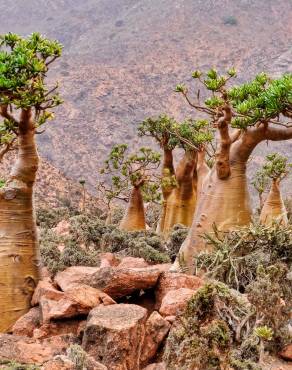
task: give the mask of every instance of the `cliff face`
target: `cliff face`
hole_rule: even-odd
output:
[[[51,73],[60,82],[65,103],[56,113],[56,119],[39,138],[40,152],[43,157],[73,179],[86,178],[93,188],[98,176],[98,167],[111,145],[121,141],[132,141],[135,146],[139,140],[134,136],[137,123],[147,116],[166,112],[179,118],[192,113],[181,99],[173,91],[176,84],[182,82],[190,82],[191,73],[195,68],[204,69],[214,66],[220,70],[236,66],[241,82],[259,71],[284,72],[291,68],[291,24],[292,6],[291,0],[223,0],[219,1],[209,0],[85,0],[81,1],[73,0],[8,0],[0,2],[0,33],[11,31],[26,34],[37,30],[64,43],[64,56]],[[291,144],[269,145],[268,151],[277,150],[286,153],[291,152]],[[264,145],[257,152],[261,154],[267,150]]]

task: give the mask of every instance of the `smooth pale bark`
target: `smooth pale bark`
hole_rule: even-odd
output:
[[[246,174],[246,165],[249,157],[253,150],[261,141],[266,140],[278,141],[292,139],[292,129],[286,129],[270,127],[266,124],[261,124],[247,130],[238,135],[233,140],[231,137],[230,153],[229,157],[230,165],[230,176],[224,179],[220,179],[215,165],[206,181],[197,206],[192,226],[186,239],[182,245],[178,256],[172,268],[173,271],[180,270],[182,266],[188,273],[193,273],[194,269],[194,256],[201,251],[207,251],[209,247],[201,236],[207,233],[212,233],[214,224],[220,232],[227,232],[240,227],[248,225],[251,221],[251,210],[247,185]]]
[[[177,187],[173,189],[168,199],[164,223],[163,236],[167,238],[172,227],[176,224],[182,224],[186,226],[191,226],[196,205],[197,183],[196,169],[197,159],[197,152],[186,152],[184,156],[180,162],[176,171],[176,175]]]
[[[278,180],[273,180],[270,191],[262,209],[260,216],[260,223],[268,226],[273,224],[274,221],[278,222],[283,225],[288,225],[287,211],[282,198],[280,188],[280,184]]]
[[[0,189],[0,332],[7,331],[14,323],[18,318],[28,311],[33,291],[39,279],[38,270],[38,261],[37,257],[38,243],[35,217],[33,209],[33,187],[38,166],[38,156],[34,136],[34,126],[29,112],[22,112],[19,128],[20,133],[18,139],[18,153],[17,160],[13,168],[6,184],[4,188]]]
[[[181,247],[179,254],[171,270],[179,270],[183,267],[188,273],[193,273],[193,260],[195,255],[210,248],[202,237],[206,233],[214,233],[214,224],[218,230],[222,232],[226,232],[239,227],[248,225],[251,221],[252,211],[250,205],[246,174],[246,164],[249,156],[256,144],[244,138],[232,144],[230,155],[230,176],[225,179],[220,179],[215,165],[206,179],[200,195],[190,232]]]
[[[208,166],[205,159],[205,151],[203,150],[198,152],[198,157],[197,168],[196,173],[197,171],[197,203],[198,203],[201,193],[204,188],[206,182],[207,180],[209,175],[210,177],[211,170]]]
[[[134,187],[132,191],[127,209],[125,214],[119,226],[119,230],[132,231],[145,230],[146,228],[145,214],[144,205],[143,199],[140,187]]]
[[[175,172],[173,162],[173,151],[170,149],[164,148],[164,152],[162,170],[162,177],[163,179],[172,183],[172,179],[175,174]],[[163,233],[166,214],[168,199],[174,187],[172,185],[170,186],[162,186],[162,197],[163,197],[161,213],[159,221],[157,227],[156,231],[159,235]]]

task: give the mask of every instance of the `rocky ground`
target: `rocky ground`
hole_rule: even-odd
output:
[[[99,267],[73,266],[58,272],[53,276],[44,266],[40,272],[42,277],[31,299],[32,308],[16,322],[9,334],[0,334],[0,369],[86,370],[181,370],[180,366],[167,368],[162,356],[169,333],[178,325],[180,316],[190,300],[208,282],[199,277],[169,271],[172,264],[166,263],[153,265],[141,258],[125,257],[111,253],[101,253]],[[279,358],[266,356],[264,370],[291,370],[292,352],[292,345],[282,349],[280,355],[285,361]],[[66,222],[62,221],[54,230],[63,236],[66,231]]]

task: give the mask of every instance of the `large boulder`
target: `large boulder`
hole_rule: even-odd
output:
[[[41,315],[39,307],[33,307],[25,314],[19,318],[13,326],[12,329],[12,333],[16,335],[32,337],[33,335],[34,330],[40,326],[41,322]]]
[[[53,319],[57,319],[70,318],[81,315],[87,315],[91,309],[100,304],[108,305],[115,304],[115,301],[105,293],[88,285],[83,284],[70,285],[65,292],[55,291],[59,294],[56,294],[51,290],[38,289],[35,301],[39,301],[42,315],[42,320],[46,323]]]
[[[79,284],[81,284],[92,285],[90,284],[92,277],[101,269],[98,267],[76,266],[73,266],[57,273],[54,279],[55,283],[64,291]]]
[[[145,327],[145,337],[142,350],[141,359],[141,364],[147,364],[155,356],[160,345],[165,338],[171,326],[171,324],[162,317],[158,312],[154,311],[147,320]]]
[[[136,305],[123,304],[119,304],[106,307],[101,305],[93,309],[89,314],[83,338],[83,349],[90,354],[96,361],[100,362],[112,370],[138,370],[140,365],[141,350],[145,334],[145,329],[144,325],[146,320],[147,312],[144,308]]]
[[[159,308],[159,312],[163,317],[175,316],[182,312],[185,309],[188,302],[195,293],[196,291],[191,289],[185,288],[182,288],[170,291],[163,297],[160,309]]]
[[[136,291],[149,289],[154,287],[157,283],[159,277],[163,272],[169,268],[169,264],[162,264],[160,265],[150,266],[143,268],[114,268],[110,267],[98,268],[86,268],[84,267],[77,269],[77,267],[71,267],[57,274],[55,278],[55,281],[64,292],[70,287],[74,287],[75,283],[90,285],[90,286],[101,290],[110,296],[114,299],[126,296]]]
[[[47,280],[40,280],[35,290],[32,298],[31,303],[34,306],[39,304],[40,303],[40,299],[43,297],[57,301],[63,297],[63,293],[62,292],[57,290],[50,281],[46,279]]]
[[[76,343],[77,338],[71,335],[62,335],[56,336],[46,339],[40,341],[32,338],[7,334],[0,334],[0,361],[13,361],[24,364],[35,364],[40,365],[48,361],[58,354],[65,354],[66,350],[70,344]]]
[[[170,291],[175,290],[182,288],[186,288],[194,290],[197,290],[204,285],[204,281],[200,278],[196,276],[187,275],[182,273],[164,272],[160,277],[155,291],[156,299],[156,307],[158,310],[162,302],[163,297]]]

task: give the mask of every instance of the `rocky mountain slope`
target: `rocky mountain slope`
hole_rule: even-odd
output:
[[[190,82],[191,71],[195,68],[206,69],[213,66],[221,70],[234,66],[238,69],[239,81],[244,81],[257,72],[263,70],[279,73],[291,70],[291,58],[292,4],[290,0],[223,0],[219,2],[212,0],[179,0],[175,1],[161,0],[57,0],[8,0],[0,2],[0,33],[14,31],[24,35],[37,30],[64,43],[64,55],[52,72],[51,79],[59,79],[65,103],[56,113],[56,119],[39,138],[40,152],[44,158],[73,179],[85,178],[93,190],[98,176],[98,166],[113,144],[126,141],[138,146],[138,140],[135,136],[136,125],[145,117],[165,112],[180,118],[192,113],[181,99],[173,91],[176,84],[182,82]],[[268,151],[278,150],[285,153],[291,152],[292,143],[279,144],[269,144]],[[252,167],[261,160],[259,154],[267,151],[264,143],[255,155]]]

